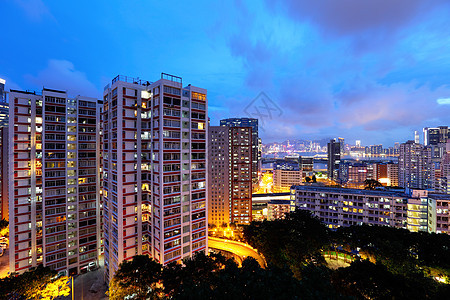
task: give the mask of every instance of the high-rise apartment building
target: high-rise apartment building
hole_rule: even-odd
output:
[[[434,128],[429,128],[427,127],[423,129],[424,137],[424,145],[432,148],[432,154],[434,159],[437,160],[441,159],[445,149],[445,144],[450,137],[449,130],[448,126],[441,126]]]
[[[230,127],[224,126],[209,126],[208,140],[209,144],[208,153],[209,168],[208,173],[209,194],[208,205],[208,223],[218,226],[224,223],[230,223],[231,221],[230,215],[231,209],[230,205],[231,201],[230,170],[231,167],[230,162]]]
[[[230,118],[226,119],[220,120],[220,126],[237,127],[249,127],[252,129],[251,134],[252,170],[252,182],[255,187],[258,183],[259,179],[258,175],[259,169],[259,163],[261,159],[261,141],[259,137],[258,130],[258,119],[250,118]]]
[[[306,178],[307,176],[311,176],[313,175],[314,167],[314,158],[312,157],[304,157],[300,156],[299,159],[299,165],[300,169],[302,172],[302,177]]]
[[[437,145],[440,143],[446,143],[449,138],[450,138],[450,134],[448,126],[438,126],[440,127],[430,128],[429,127],[423,128],[424,140],[424,145],[427,146],[433,145]]]
[[[333,139],[327,144],[328,158],[328,178],[332,179],[333,180],[338,180],[339,176],[339,166],[341,155],[340,142],[335,139]]]
[[[5,85],[6,81],[4,79],[0,78],[0,127],[7,127],[9,120],[9,106],[7,98],[7,94],[5,90]]]
[[[345,153],[345,139],[340,137],[338,139],[340,146],[340,153],[342,157]]]
[[[197,252],[206,251],[207,245],[207,202],[206,176],[207,164],[207,101],[205,89],[189,85],[183,88],[182,78],[162,73],[161,79],[153,83],[123,76],[117,76],[104,90],[104,190],[103,198],[104,216],[105,277],[109,281],[122,261],[132,259],[135,255],[148,254],[162,264],[180,260]]]
[[[10,139],[8,155],[9,159],[10,272],[21,272],[41,264],[54,270],[77,274],[90,263],[96,262],[101,251],[101,221],[100,190],[101,186],[100,165],[100,116],[101,102],[94,98],[84,97],[69,98],[67,92],[43,88],[42,94],[11,90],[10,97],[9,135]]]
[[[429,128],[427,127],[423,129],[424,139],[424,145],[426,146],[433,145],[437,145],[439,142],[439,128]]]
[[[210,186],[209,209],[210,216],[209,222],[216,225],[224,223],[249,224],[252,220],[252,172],[254,164],[252,158],[253,152],[252,127],[232,127],[223,125],[221,126],[211,126],[209,142],[209,147],[211,150],[209,154],[209,160],[210,164],[209,169]]]
[[[432,147],[424,146],[420,144],[417,144],[413,141],[408,141],[400,145],[400,151],[398,167],[399,171],[398,170],[399,186],[401,187],[429,189],[434,187],[434,167],[432,151]]]
[[[370,148],[370,154],[373,155],[381,155],[383,152],[383,148],[381,144],[377,145],[371,145]]]

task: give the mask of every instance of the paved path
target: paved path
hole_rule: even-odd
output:
[[[244,243],[228,240],[211,237],[208,237],[208,247],[214,249],[226,251],[230,252],[240,257],[242,260],[249,256],[255,258],[263,269],[266,267],[266,263],[264,259],[261,255],[257,253],[257,251],[250,246]]]
[[[76,276],[74,280],[74,288],[75,292],[74,299],[77,300],[92,300],[109,299],[105,294],[107,290],[107,286],[103,281],[104,268],[103,266],[98,269],[94,271],[88,272],[84,274]],[[72,300],[72,295],[67,296],[69,297],[64,297],[63,300]]]

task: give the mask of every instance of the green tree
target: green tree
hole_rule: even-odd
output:
[[[365,189],[372,190],[376,188],[377,187],[382,187],[382,184],[376,180],[372,179],[367,179],[364,181]]]
[[[161,284],[162,274],[162,266],[153,259],[146,255],[138,255],[129,261],[123,261],[120,265],[111,282],[108,293],[110,299],[123,299],[127,296],[136,299],[160,299],[162,295],[162,288]]]
[[[9,223],[6,219],[2,219],[1,221],[0,219],[0,230],[5,228],[8,227]]]
[[[212,253],[208,256],[203,252],[196,252],[192,258],[188,258],[183,261],[184,265],[182,268],[172,265],[167,266],[164,270],[163,273],[165,292],[168,295],[178,298],[182,295],[189,295],[195,292],[196,288],[199,291],[205,292],[210,291],[217,271],[219,271],[224,265],[226,261],[224,255]]]
[[[8,277],[0,279],[0,299],[46,299],[51,300],[56,298],[59,296],[68,296],[70,293],[69,279],[65,276],[57,278],[56,276],[56,272],[52,271],[47,267],[41,265],[36,268],[18,275],[19,274],[12,274]]]
[[[345,295],[352,296],[362,299],[428,299],[433,298],[441,291],[438,284],[431,279],[418,275],[413,278],[409,278],[403,275],[391,273],[382,263],[374,264],[367,260],[362,261],[356,261],[352,263],[350,267],[338,269],[333,276],[333,282],[339,292]]]
[[[310,212],[303,210],[298,210],[287,215],[284,220],[265,221],[261,223],[253,222],[244,228],[244,236],[248,243],[262,253],[269,264],[281,268],[289,267],[297,278],[301,278],[301,270],[304,265],[309,263],[318,264],[322,264],[325,262],[321,254],[321,250],[328,245],[329,241],[328,229],[322,224],[318,218],[312,216]]]

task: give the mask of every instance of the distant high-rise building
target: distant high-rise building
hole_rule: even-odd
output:
[[[432,159],[432,148],[417,144],[413,141],[408,141],[400,145],[399,164],[399,186],[402,187],[426,189],[434,188],[434,165]]]
[[[424,145],[427,146],[433,145],[437,146],[440,143],[446,143],[449,138],[450,138],[448,126],[438,126],[440,127],[431,128],[427,127],[423,129],[424,137]]]
[[[416,144],[419,144],[420,142],[419,137],[419,133],[420,132],[416,131],[414,133],[414,140]]]
[[[357,147],[361,147],[361,141],[360,140],[356,140],[355,146]]]
[[[341,156],[343,156],[345,152],[345,142],[344,138],[340,138],[339,136],[338,140],[340,144],[340,148]]]
[[[250,118],[231,118],[227,119],[220,120],[220,126],[237,127],[252,127],[251,139],[252,145],[251,144],[252,152],[252,182],[255,187],[258,183],[259,179],[258,176],[259,168],[259,164],[261,157],[261,141],[259,137],[258,128],[258,119]]]
[[[101,201],[100,197],[101,181],[100,169],[101,163],[101,142],[100,138],[101,126],[101,102],[94,98],[84,97],[69,98],[67,92],[43,88],[42,94],[11,90],[10,97],[9,135],[11,139],[9,145],[9,212],[10,248],[10,272],[21,272],[41,264],[59,272],[77,274],[97,260],[102,251],[101,224]]]
[[[439,126],[439,143],[446,143],[449,138],[450,138],[450,134],[449,127],[447,126]]]
[[[341,157],[341,155],[340,142],[335,139],[332,139],[328,144],[328,149],[327,147],[328,155],[328,177],[333,180],[337,180],[339,177],[339,165]]]
[[[5,90],[5,85],[6,81],[5,80],[0,78],[0,127],[5,127],[8,125],[9,119],[9,104],[7,98],[7,94]]]
[[[222,126],[211,126],[209,133],[209,187],[210,191],[209,204],[209,221],[211,224],[220,225],[224,223],[249,224],[252,219],[252,204],[251,200],[252,192],[252,169],[254,165],[252,158],[253,151],[252,134],[252,127],[233,127],[221,125]]]
[[[104,188],[105,278],[110,280],[122,261],[131,259],[136,255],[149,255],[162,264],[179,261],[198,252],[205,252],[207,248],[207,145],[207,93],[205,89],[188,85],[183,87],[182,78],[162,73],[160,79],[154,83],[124,76],[116,76],[104,91]]]
[[[304,178],[312,175],[314,168],[314,158],[312,157],[304,157],[300,156],[299,159],[299,165],[300,169],[302,172],[302,177]]]
[[[381,144],[377,145],[371,145],[370,148],[370,154],[373,155],[379,155],[383,153],[383,148]]]

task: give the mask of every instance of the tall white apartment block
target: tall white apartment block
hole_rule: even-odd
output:
[[[207,90],[189,85],[183,88],[182,78],[162,73],[161,79],[153,83],[123,76],[116,76],[104,91],[104,233],[106,280],[110,280],[122,261],[132,259],[135,255],[146,254],[163,264],[189,257],[196,252],[207,250],[207,191],[206,187],[207,153]]]
[[[83,97],[69,98],[67,92],[43,88],[41,95],[34,92],[10,91],[9,135],[10,139],[8,152],[9,164],[10,272],[21,272],[41,264],[55,270],[71,274],[77,274],[92,262],[96,262],[101,252],[101,230],[100,191],[101,185],[100,166],[101,102],[93,98]]]

